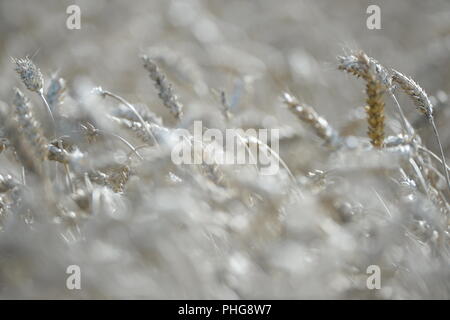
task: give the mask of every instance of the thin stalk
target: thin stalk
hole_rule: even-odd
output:
[[[96,131],[94,132],[100,133],[114,137],[118,139],[122,142],[134,153],[142,160],[144,160],[142,156],[138,153],[136,148],[129,142],[124,138],[119,135],[112,133],[100,129],[92,128]],[[86,126],[81,124],[81,126],[84,130],[88,131],[89,130]]]
[[[70,171],[69,167],[67,163],[64,163],[64,168],[66,173],[67,179],[71,192],[73,193],[75,192],[75,188],[72,180],[70,175]]]
[[[382,204],[387,213],[388,217],[391,218],[392,218],[392,214],[390,210],[385,202],[379,194],[373,187],[372,189],[373,191],[379,200]]]
[[[45,97],[42,89],[38,91],[37,92],[44,104],[50,117],[51,118],[54,131],[54,135],[56,136],[56,123],[50,107]]]
[[[26,186],[26,177],[25,168],[23,165],[21,169],[22,180],[22,184]]]
[[[430,150],[424,147],[419,145],[418,148],[419,150],[423,151],[434,158],[437,161],[442,165],[443,165],[443,162],[441,158],[433,152]],[[446,166],[447,170],[450,170],[450,168],[447,164]]]
[[[426,195],[429,197],[429,193],[425,180],[419,167],[415,160],[412,158],[410,158],[409,161],[417,176],[419,180]]]
[[[144,158],[140,155],[135,147],[129,142],[125,139],[119,135],[113,133],[102,131],[104,130],[97,129],[98,132],[115,137],[116,138],[123,142],[127,147],[129,147],[132,152],[136,154],[141,160],[144,160]]]
[[[75,188],[70,174],[69,165],[66,163],[63,164],[67,179],[70,189],[73,194],[75,192]],[[61,139],[60,141],[59,139],[58,144],[59,149],[63,151],[64,150],[63,147]],[[56,161],[55,163],[55,175],[59,174],[58,173],[58,169],[57,167],[58,163]]]
[[[389,90],[390,94],[394,101],[399,113],[404,127],[406,131],[409,136],[413,136],[414,135],[414,131],[411,125],[406,118],[402,109],[393,91],[391,90]]]
[[[148,127],[147,124],[140,114],[137,111],[132,104],[131,104],[123,98],[111,92],[104,90],[102,90],[102,94],[105,95],[109,96],[117,100],[122,103],[126,106],[134,113],[141,123],[143,127],[152,138],[157,146],[159,147],[159,144],[157,140],[151,131]]]
[[[447,184],[447,186],[450,190],[450,180],[447,168],[446,159],[445,161],[445,156],[438,131],[435,124],[433,116],[432,118],[431,116],[430,120],[433,130],[437,139],[437,140],[440,150],[442,160],[443,170],[444,170]]]
[[[51,109],[42,91],[43,90],[39,91],[39,95],[43,101],[45,106],[46,106],[48,112],[54,124],[55,120],[52,113]]]

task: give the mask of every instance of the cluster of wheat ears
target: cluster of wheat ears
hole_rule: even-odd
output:
[[[134,177],[139,178],[140,167],[146,166],[151,170],[152,163],[165,158],[170,151],[170,133],[174,128],[166,125],[150,110],[132,104],[117,94],[97,87],[92,90],[92,95],[103,98],[112,98],[118,105],[101,120],[87,117],[72,119],[60,111],[68,94],[65,81],[56,75],[52,77],[48,86],[44,86],[44,78],[40,70],[29,58],[13,59],[13,65],[26,89],[40,98],[46,115],[39,120],[29,98],[20,88],[14,88],[11,104],[2,104],[0,111],[1,145],[2,157],[7,157],[11,163],[16,164],[16,171],[0,172],[0,223],[3,229],[7,229],[8,216],[14,215],[24,217],[26,221],[42,218],[42,214],[36,213],[44,204],[52,221],[64,225],[71,230],[72,237],[82,221],[86,222],[95,211],[99,201],[98,188],[106,188],[120,195],[133,199],[133,189],[127,190],[127,183]],[[357,146],[353,145],[311,107],[300,103],[294,96],[288,93],[281,94],[283,102],[294,115],[324,141],[323,147],[331,151],[357,149],[383,154],[397,154],[401,156],[400,166],[392,169],[401,175],[399,179],[428,199],[442,215],[443,220],[448,222],[450,187],[448,169],[433,117],[433,106],[425,91],[412,79],[393,69],[388,69],[362,51],[338,58],[338,68],[364,80],[366,85],[366,105],[369,145],[359,141]],[[142,59],[143,66],[148,73],[164,106],[168,108],[178,124],[183,118],[183,105],[174,93],[174,89],[156,63],[151,57],[144,55]],[[421,143],[421,139],[404,114],[396,96],[398,90],[403,91],[426,118],[434,130],[441,153],[437,155]],[[226,170],[216,165],[185,166],[178,172],[168,170],[168,178],[176,182],[186,180],[182,170],[197,170],[213,188],[232,189],[236,180],[228,179]],[[115,141],[115,146],[124,150],[127,158],[120,164],[111,165],[106,161],[98,161],[98,155],[90,159],[90,152],[94,152],[96,144],[101,144],[107,141]],[[392,101],[401,124],[401,132],[387,137],[385,131],[385,109],[388,98]],[[305,193],[313,192],[295,176],[290,171],[279,155],[273,154],[281,161],[283,170],[290,178],[291,189],[300,202]],[[430,237],[445,247],[448,240],[447,224],[438,231],[434,230]],[[225,122],[232,117],[232,112],[227,106],[225,94],[221,92],[221,98]],[[251,137],[241,137],[244,144],[259,143],[261,147],[269,148]],[[138,146],[122,134],[126,132],[143,143]],[[253,196],[251,201],[265,201],[257,196]],[[105,128],[100,126],[105,120],[110,124]],[[263,190],[257,188],[252,192],[264,194]],[[187,142],[192,143],[192,137],[186,137]],[[66,239],[70,238],[66,233],[62,233]],[[35,207],[37,201],[41,206]],[[270,208],[270,200],[266,205]]]

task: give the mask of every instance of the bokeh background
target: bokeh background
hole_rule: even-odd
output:
[[[72,84],[83,78],[126,95],[133,100],[147,101],[161,114],[166,115],[165,110],[154,102],[155,96],[149,89],[145,73],[141,70],[138,55],[152,49],[165,50],[166,60],[177,61],[188,60],[183,75],[172,76],[178,83],[185,103],[193,105],[200,94],[205,94],[207,87],[223,89],[229,94],[243,81],[254,90],[246,93],[243,100],[257,105],[258,109],[270,109],[282,90],[289,90],[320,110],[330,121],[339,125],[345,122],[349,111],[362,104],[362,90],[354,79],[348,80],[336,70],[335,57],[351,49],[362,49],[388,67],[393,67],[414,78],[431,95],[445,99],[443,93],[450,91],[449,74],[449,45],[450,24],[449,1],[439,0],[428,3],[413,0],[387,1],[285,1],[275,3],[269,0],[255,1],[182,1],[134,1],[127,3],[120,1],[51,1],[3,0],[0,9],[0,64],[2,71],[0,82],[0,94],[5,98],[17,80],[11,67],[10,56],[30,55],[48,76],[57,71]],[[72,4],[80,5],[82,25],[80,30],[67,30],[66,25],[66,7]],[[381,7],[381,30],[370,30],[366,28],[367,8],[372,3]],[[191,77],[198,82],[193,94]],[[439,125],[445,126],[445,121],[443,116],[438,118]],[[246,109],[246,102],[241,102],[236,108]]]

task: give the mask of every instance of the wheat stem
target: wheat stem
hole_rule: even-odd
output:
[[[391,90],[389,90],[390,94],[394,101],[398,111],[400,115],[400,118],[402,122],[404,129],[409,136],[413,136],[414,134],[414,130],[413,128],[407,119],[396,97],[393,91]]]
[[[144,129],[150,137],[154,140],[155,144],[159,147],[159,144],[157,140],[151,131],[148,127],[146,122],[134,107],[133,105],[120,96],[117,95],[111,92],[98,88],[98,89],[103,96],[109,96],[115,99],[120,102],[126,106],[135,114],[139,121],[142,125]]]
[[[116,138],[123,142],[129,149],[139,157],[139,159],[144,160],[144,158],[142,157],[134,146],[124,138],[117,134],[108,132],[98,129],[98,132],[115,137]]]
[[[447,186],[449,189],[450,191],[450,180],[447,168],[446,159],[445,161],[445,156],[438,131],[435,124],[434,118],[430,118],[430,122],[431,124],[438,143],[441,155],[442,160],[442,164],[445,175]]]
[[[56,136],[56,123],[53,114],[49,105],[45,97],[42,89],[37,92],[44,104],[49,115],[51,119],[54,132],[54,136]]]
[[[414,159],[413,158],[409,158],[409,161],[417,176],[422,186],[422,188],[425,194],[429,197],[429,193],[425,179],[422,174],[418,165]]]

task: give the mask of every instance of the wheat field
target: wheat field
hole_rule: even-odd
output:
[[[450,154],[448,94],[450,90],[450,3],[446,1],[333,1],[329,0],[245,1],[192,0],[150,1],[62,1],[0,0],[0,299],[450,299],[450,186],[446,159]],[[242,136],[241,145],[269,151],[280,164],[276,174],[264,175],[256,164],[175,164],[171,156],[174,132],[184,128],[186,143],[196,144],[193,129],[196,120],[223,133],[230,128],[279,130],[279,150],[248,136]],[[381,30],[369,30],[366,25],[368,4],[377,4],[381,10]],[[81,10],[80,29],[68,29],[66,8],[75,3]],[[81,288],[68,288],[68,267],[76,265],[81,273]],[[381,277],[380,288],[368,288],[369,267],[378,267]],[[203,143],[199,151],[214,158],[215,151]]]

